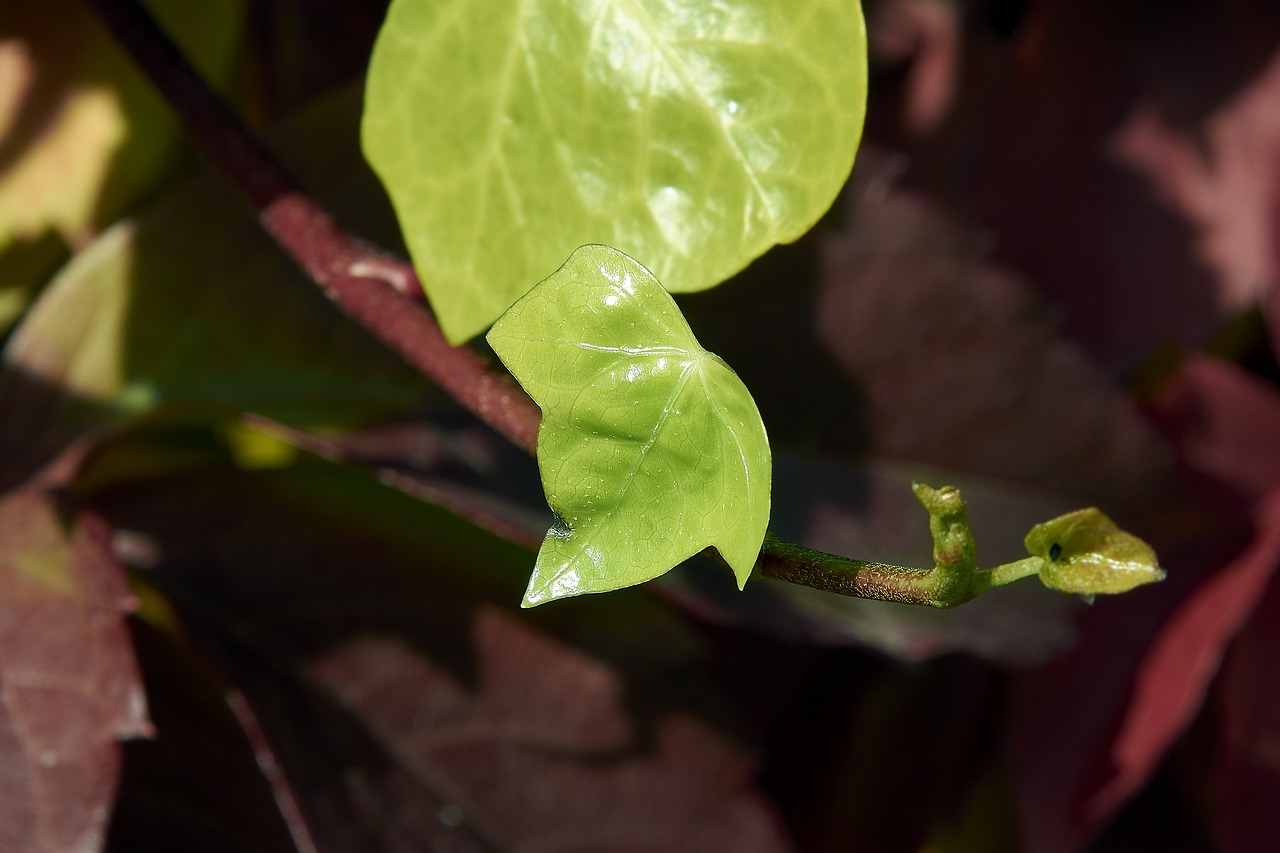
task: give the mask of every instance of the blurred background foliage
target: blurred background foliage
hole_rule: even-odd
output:
[[[1280,703],[1269,655],[1280,639],[1280,370],[1280,8],[1260,0],[1107,3],[1102,0],[867,0],[872,79],[866,139],[843,195],[813,233],[767,254],[721,288],[679,298],[701,342],[733,364],[757,398],[776,452],[774,528],[808,545],[864,558],[928,564],[927,528],[908,487],[912,478],[959,483],[970,500],[981,564],[1013,560],[1031,523],[1089,502],[1153,544],[1170,576],[1163,584],[1088,606],[1025,582],[948,613],[840,599],[761,580],[740,594],[717,568],[694,561],[664,583],[522,613],[517,606],[533,553],[507,540],[536,542],[547,523],[534,466],[342,318],[266,239],[230,189],[206,174],[162,105],[86,10],[72,0],[9,0],[0,16],[0,322],[6,335],[0,389],[0,775],[0,835],[19,849],[386,850],[576,849],[954,851],[1271,850],[1270,805],[1280,801]],[[359,84],[386,5],[374,0],[258,0],[197,4],[154,1],[147,5],[285,164],[359,235],[402,252],[388,201],[358,154]],[[441,502],[486,520],[483,530],[437,507]]]

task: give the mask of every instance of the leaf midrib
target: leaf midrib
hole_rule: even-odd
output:
[[[583,554],[594,540],[593,532],[597,532],[612,519],[624,502],[631,485],[637,479],[636,475],[642,469],[650,451],[655,446],[676,401],[683,393],[694,370],[700,368],[703,358],[689,361],[683,368],[678,381],[663,406],[662,414],[657,420],[649,438],[639,451],[637,461],[612,506],[602,513],[593,514],[583,531],[576,530],[570,525],[572,533],[582,536],[574,559]],[[560,507],[552,507],[563,517],[569,514]],[[570,542],[575,538],[571,535]]]
[[[618,0],[619,5],[630,9],[651,43],[685,88],[693,95],[692,100],[701,106],[713,124],[720,132],[730,152],[750,184],[753,192],[763,205],[771,234],[778,234],[778,219],[770,200],[764,190],[754,168],[725,124],[721,113],[693,83],[683,62],[660,36],[653,20],[641,3],[636,0]]]

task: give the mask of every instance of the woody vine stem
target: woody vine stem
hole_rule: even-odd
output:
[[[410,264],[378,249],[345,230],[298,185],[195,70],[175,44],[136,0],[86,0],[179,117],[192,141],[253,207],[263,228],[336,306],[517,447],[533,454],[541,412],[525,392],[468,346],[450,346],[422,299],[422,288]],[[759,575],[844,595],[949,608],[993,587],[1046,570],[1062,553],[1036,555],[989,570],[977,570],[965,505],[957,489],[917,486],[915,491],[928,512],[934,544],[935,567],[922,569],[859,561],[808,549],[767,534],[754,572]]]

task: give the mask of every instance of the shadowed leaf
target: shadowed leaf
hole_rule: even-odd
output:
[[[1280,799],[1280,682],[1275,677],[1275,654],[1280,645],[1280,585],[1272,575],[1268,589],[1260,597],[1259,605],[1232,646],[1217,691],[1217,710],[1221,719],[1218,730],[1218,749],[1212,774],[1212,824],[1218,849],[1250,853],[1265,853],[1275,844],[1274,806]],[[1270,501],[1270,523],[1280,532],[1280,491]]]
[[[1130,372],[1161,345],[1201,346],[1222,322],[1276,286],[1280,271],[1273,256],[1280,128],[1275,107],[1280,86],[1280,14],[1276,5],[1256,0],[1225,0],[1219,3],[1121,4],[1100,0],[1045,0],[1028,6],[1027,18],[1009,45],[987,58],[987,74],[974,75],[949,139],[935,139],[929,171],[994,233],[999,260],[1029,277],[1062,312],[1066,332],[1083,343],[1104,365]]]
[[[262,768],[275,764],[268,745],[249,741],[233,709],[237,696],[215,678],[183,637],[171,612],[147,612],[166,607],[154,591],[142,588],[145,602],[129,626],[147,691],[147,705],[157,733],[153,739],[132,741],[124,745],[121,779],[104,848],[118,852],[156,849],[158,838],[170,849],[207,853],[228,850],[251,850],[257,853],[305,853],[305,835],[283,819]]]
[[[71,453],[32,480],[0,496],[0,847],[14,850],[55,851],[92,849],[104,830],[115,791],[120,761],[118,740],[150,734],[144,699],[123,618],[131,604],[121,567],[108,556],[108,531],[96,516],[82,516],[73,533],[65,528],[49,491],[64,484],[76,458]]]
[[[776,851],[788,848],[770,814],[750,787],[751,760],[703,721],[701,693],[687,669],[694,647],[686,628],[638,591],[573,600],[553,610],[521,611],[495,603],[515,600],[526,553],[360,475],[314,461],[291,468],[247,472],[213,471],[115,487],[94,496],[119,528],[149,545],[148,576],[167,594],[191,632],[252,705],[318,845],[326,849],[516,849]]]
[[[1061,337],[1045,304],[1037,300],[1032,285],[989,262],[982,232],[927,197],[896,183],[898,164],[884,153],[866,149],[856,169],[845,228],[825,240],[821,285],[813,316],[820,340],[864,391],[873,453],[1039,487],[1113,509],[1119,502],[1144,498],[1165,472],[1165,450],[1119,387],[1079,347]]]

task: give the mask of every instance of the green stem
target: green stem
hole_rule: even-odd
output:
[[[988,569],[978,569],[975,565],[975,545],[967,517],[967,505],[956,488],[947,486],[937,490],[918,483],[912,488],[930,516],[930,530],[933,541],[934,568],[926,569],[855,560],[807,548],[767,533],[757,570],[762,576],[849,596],[941,608],[955,607],[990,589],[1039,573],[1045,563],[1043,558],[1034,556]]]
[[[1005,585],[1023,578],[1039,575],[1045,564],[1045,560],[1037,556],[1031,556],[1020,560],[1000,565],[988,570],[978,570],[974,579],[973,590],[974,595],[980,594],[996,587]]]
[[[757,569],[761,576],[854,597],[943,608],[955,607],[997,587],[1039,574],[1044,565],[1044,559],[1035,556],[987,569],[973,569],[960,565],[942,563],[929,569],[855,560],[804,547],[768,533]]]
[[[848,596],[919,605],[950,606],[938,602],[933,577],[935,570],[906,567],[851,559],[807,548],[767,533],[757,570],[762,576]]]

